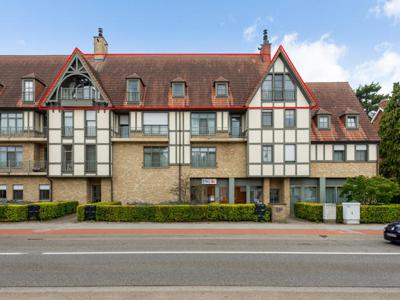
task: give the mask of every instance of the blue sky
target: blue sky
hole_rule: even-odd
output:
[[[305,80],[312,81],[350,81],[354,87],[363,82],[380,81],[388,91],[394,79],[400,80],[400,0],[347,0],[323,1],[319,0],[255,1],[236,1],[232,0],[206,1],[173,0],[165,1],[90,1],[36,1],[0,0],[0,6],[3,12],[0,22],[0,54],[69,54],[76,46],[85,52],[92,52],[92,38],[98,27],[103,27],[110,51],[115,53],[146,52],[158,53],[163,52],[254,52],[261,41],[262,28],[267,28],[274,46],[283,43]]]

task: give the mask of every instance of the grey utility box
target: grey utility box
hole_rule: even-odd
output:
[[[334,203],[324,203],[323,206],[323,219],[324,223],[335,223],[336,221],[336,204]]]
[[[343,204],[342,202],[343,208],[343,223],[346,224],[360,224],[360,203],[354,202],[344,202]]]

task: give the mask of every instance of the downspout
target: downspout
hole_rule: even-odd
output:
[[[178,201],[179,203],[182,199],[182,187],[181,178],[182,174],[181,159],[181,153],[182,149],[181,148],[182,130],[181,126],[182,126],[181,120],[181,116],[182,112],[179,112],[179,142],[178,147],[179,151],[178,160],[178,191],[179,189],[178,198],[179,196]]]
[[[49,178],[48,179],[50,183],[50,202],[53,202],[53,180]]]

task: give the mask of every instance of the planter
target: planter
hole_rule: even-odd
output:
[[[324,223],[336,223],[336,204],[332,203],[324,203],[323,206],[323,219]]]
[[[342,204],[343,208],[343,223],[346,224],[360,224],[360,203],[354,202],[346,202]]]

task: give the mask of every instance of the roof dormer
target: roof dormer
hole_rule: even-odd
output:
[[[41,80],[35,73],[31,73],[21,77],[22,83],[22,92],[21,96],[23,103],[32,104],[34,104],[45,88],[46,86],[43,80]]]
[[[347,109],[340,114],[340,118],[344,121],[346,129],[358,129],[359,127],[359,117],[360,113],[357,111],[350,108],[345,108]]]
[[[171,81],[171,85],[172,97],[175,98],[185,98],[187,94],[187,86],[186,81],[182,78],[178,76],[179,77],[177,77]]]
[[[214,94],[216,98],[225,98],[229,96],[229,80],[221,76],[214,80],[213,88],[214,86]]]
[[[126,79],[126,102],[129,104],[137,104],[141,103],[141,100],[143,96],[143,92],[145,87],[145,85],[142,79],[137,73],[133,73],[133,74],[127,76]]]

